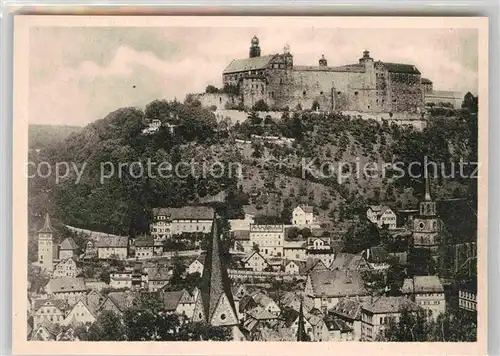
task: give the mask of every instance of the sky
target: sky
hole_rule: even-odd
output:
[[[261,55],[282,53],[285,44],[289,45],[296,65],[316,65],[323,53],[331,66],[356,63],[366,48],[374,60],[415,64],[424,76],[434,81],[434,89],[477,93],[477,56],[478,34],[476,29],[352,29],[330,28],[293,29],[287,28],[185,28],[89,27],[35,27],[30,30],[30,67],[29,124],[85,125],[102,118],[115,109],[130,106],[144,108],[146,104],[156,99],[183,100],[186,94],[202,92],[209,83],[221,87],[223,70],[233,59],[247,58],[251,39],[255,35],[260,39]]]

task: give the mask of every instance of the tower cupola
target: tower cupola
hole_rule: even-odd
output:
[[[255,36],[254,36],[251,41],[251,46],[249,52],[249,57],[252,58],[256,57],[260,57],[261,53],[261,50],[259,44],[259,39]]]

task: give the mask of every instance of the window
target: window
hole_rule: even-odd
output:
[[[226,319],[226,315],[224,313],[222,314],[221,314],[220,318],[221,316],[221,320],[225,320]]]
[[[354,94],[356,97],[358,95],[358,91],[355,91]],[[340,95],[340,92],[339,93]]]

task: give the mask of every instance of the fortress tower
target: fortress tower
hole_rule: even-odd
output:
[[[251,46],[249,52],[249,57],[252,58],[256,57],[260,57],[261,53],[261,50],[259,44],[259,39],[255,36],[254,36],[251,41]]]
[[[51,225],[49,214],[47,212],[45,219],[44,226],[37,232],[38,240],[38,262],[41,267],[49,272],[53,272],[53,231]]]

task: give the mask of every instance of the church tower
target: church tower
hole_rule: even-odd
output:
[[[441,221],[437,215],[436,206],[436,202],[432,199],[430,189],[430,182],[427,173],[427,169],[424,167],[425,191],[424,200],[419,203],[419,215],[413,219],[413,245],[417,248],[425,248],[434,251],[438,249],[440,243]]]
[[[261,50],[259,44],[259,39],[255,36],[254,36],[251,41],[251,46],[249,52],[249,57],[252,58],[256,57],[260,57],[261,53]]]
[[[207,249],[203,274],[200,288],[195,305],[193,320],[195,322],[206,322],[214,326],[224,326],[231,327],[234,339],[242,339],[238,328],[239,322],[231,289],[231,285],[228,275],[227,264],[223,257],[221,248],[220,237],[221,232],[219,228],[216,214],[215,213],[212,225],[211,239]]]
[[[45,219],[44,226],[37,232],[38,240],[38,262],[41,267],[49,272],[53,272],[53,231],[51,225],[49,214],[47,212]]]

